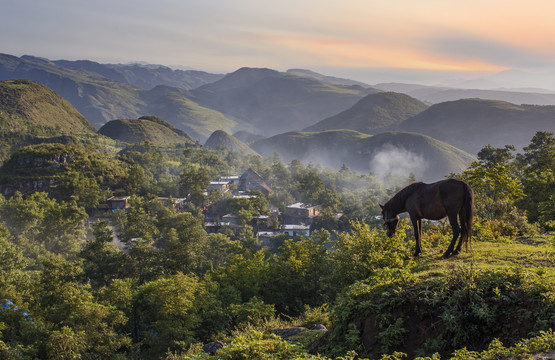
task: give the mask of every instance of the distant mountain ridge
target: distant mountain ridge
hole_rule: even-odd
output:
[[[32,57],[19,58],[11,55],[0,54],[0,79],[29,79],[47,86],[69,101],[94,125],[98,128],[110,120],[130,118],[135,119],[145,114],[153,114],[162,117],[177,127],[200,139],[205,139],[214,131],[220,129],[235,131],[244,128],[248,129],[248,125],[242,128],[238,121],[230,119],[216,110],[206,108],[198,104],[192,99],[192,95],[186,90],[160,85],[150,90],[144,90],[126,83],[109,79],[90,71],[73,69],[60,66],[47,59]]]
[[[149,90],[159,85],[163,85],[175,87],[187,90],[193,89],[208,83],[216,81],[222,78],[225,74],[213,74],[201,71],[172,69],[163,65],[150,66],[138,64],[102,64],[87,60],[67,61],[69,60],[57,60],[51,62],[57,65],[68,68],[78,70],[86,70],[116,81],[124,82],[145,90]],[[29,59],[30,57],[23,56],[22,58]]]
[[[489,144],[495,147],[502,147],[507,144],[513,145],[519,150],[523,147],[528,145],[534,134],[538,131],[544,131],[555,132],[555,106],[547,106],[517,105],[501,101],[474,99],[464,99],[436,104],[417,115],[404,121],[398,126],[398,130],[417,132],[448,143],[472,154],[477,154],[485,145]]]
[[[452,172],[461,172],[475,157],[446,143],[421,134],[397,132],[387,132],[376,135],[370,135],[350,130],[332,130],[319,132],[289,132],[258,141],[250,146],[263,156],[270,156],[275,152],[279,153],[284,161],[288,162],[294,159],[298,159],[306,163],[310,162],[337,170],[344,164],[354,170],[361,172],[374,172],[378,177],[383,178],[387,177],[389,173],[406,176],[412,173],[419,179],[429,181],[440,179]]]
[[[525,91],[517,89],[513,90],[495,89],[468,89],[432,86],[427,86],[415,84],[388,83],[374,85],[375,88],[385,91],[391,91],[404,93],[421,101],[432,104],[470,98],[477,98],[487,100],[498,100],[516,104],[555,105],[555,93],[548,90],[532,89]]]
[[[296,76],[309,78],[325,83],[334,85],[355,86],[360,86],[364,88],[370,88],[373,87],[365,83],[353,80],[330,76],[323,75],[313,71],[305,69],[290,69],[285,72],[288,74],[294,75]]]
[[[376,134],[381,132],[395,129],[401,122],[424,111],[428,106],[422,102],[404,94],[391,92],[382,92],[368,95],[359,101],[352,107],[336,115],[332,116],[304,129],[303,131],[320,131],[338,129],[348,129],[370,134]]]

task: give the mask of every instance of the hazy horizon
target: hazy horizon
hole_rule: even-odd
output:
[[[3,34],[1,52],[19,56],[26,54],[56,60],[89,60],[105,63],[143,62],[217,73],[229,73],[241,67],[263,67],[283,71],[293,68],[309,69],[326,75],[343,77],[371,84],[383,82],[405,82],[431,85],[456,83],[476,79],[496,77],[498,73],[514,69],[525,72],[525,76],[501,79],[499,87],[549,87],[555,73],[555,24],[550,17],[555,11],[555,3],[545,0],[532,0],[525,2],[500,0],[480,1],[399,0],[386,2],[356,0],[334,1],[303,1],[259,2],[252,0],[225,1],[215,0],[205,2],[169,0],[149,2],[143,0],[110,2],[106,0],[91,2],[21,0],[17,1],[1,0],[3,10],[0,16],[0,30]]]

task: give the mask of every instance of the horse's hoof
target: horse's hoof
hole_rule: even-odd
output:
[[[418,257],[420,254],[420,252],[415,252],[413,255],[414,257]]]
[[[441,258],[444,259],[445,259],[449,258],[450,254],[451,253],[444,253]]]

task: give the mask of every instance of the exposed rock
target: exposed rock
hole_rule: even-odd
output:
[[[298,334],[300,332],[308,330],[307,328],[303,327],[294,327],[290,328],[281,328],[273,330],[272,329],[272,333],[277,335],[283,338],[287,338],[294,335]]]
[[[215,355],[216,352],[220,349],[224,347],[225,345],[223,342],[219,341],[214,341],[216,342],[211,342],[206,344],[202,347],[202,351],[209,354],[210,355]]]
[[[328,331],[328,329],[322,324],[317,324],[313,326],[312,329],[313,330]]]

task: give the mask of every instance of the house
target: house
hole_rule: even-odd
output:
[[[273,193],[272,189],[262,176],[261,176],[255,171],[250,168],[242,174],[239,180],[239,190],[244,191],[261,191],[264,195],[268,196],[268,195]]]
[[[181,212],[183,211],[186,204],[187,203],[185,198],[176,198],[162,197],[158,197],[158,201],[162,203],[165,206],[171,205],[177,212]]]
[[[238,176],[226,176],[224,177],[220,177],[218,181],[231,183],[229,184],[233,185],[239,185],[239,181],[240,177]]]
[[[209,193],[212,189],[221,191],[223,193],[227,192],[230,190],[232,183],[229,181],[214,181],[210,182],[207,188],[206,192]]]
[[[131,206],[129,202],[129,200],[131,196],[112,196],[106,200],[107,206],[108,206],[108,210],[113,212],[119,210],[124,210],[130,207]]]
[[[290,236],[300,236],[309,237],[310,235],[310,226],[302,225],[281,225],[279,231],[282,234],[287,234]]]
[[[319,216],[322,206],[318,205],[314,206],[298,202],[300,203],[290,204],[292,205],[287,206],[283,215],[284,223],[287,224],[302,224],[311,225],[315,217]]]

